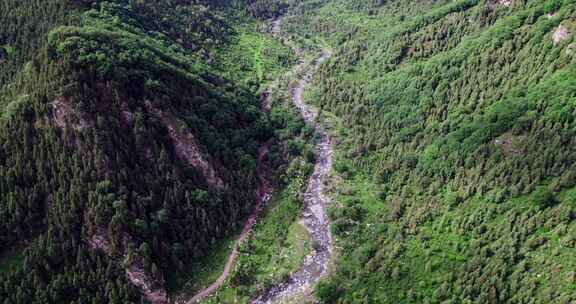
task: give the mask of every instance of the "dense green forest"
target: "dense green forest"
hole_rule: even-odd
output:
[[[260,145],[275,135],[269,117],[260,112],[259,85],[291,63],[291,54],[283,49],[268,48],[270,41],[258,32],[258,23],[251,18],[260,14],[243,1],[71,1],[8,0],[0,2],[0,143],[0,298],[2,303],[133,303],[166,301],[165,281],[189,273],[193,261],[205,255],[220,239],[238,230],[256,200],[256,156]],[[254,49],[252,41],[263,45]]]
[[[306,232],[296,223],[304,189],[314,161],[313,131],[287,102],[294,75],[279,76],[297,63],[293,44],[309,62],[322,46],[333,49],[333,57],[322,64],[305,92],[305,100],[320,109],[320,120],[331,132],[336,144],[334,171],[328,187],[333,203],[329,213],[336,250],[332,272],[315,287],[316,299],[324,303],[576,303],[576,47],[576,0],[114,0],[2,0],[0,8],[0,303],[164,303],[203,276],[201,261],[220,258],[228,239],[237,233],[256,201],[258,151],[264,142],[271,144],[267,161],[275,193],[246,243],[227,283],[209,303],[245,302],[297,269],[309,249]],[[268,35],[268,20],[282,16],[285,42]],[[266,94],[271,110],[261,111],[261,92],[273,79],[279,79]]]
[[[325,303],[572,303],[576,301],[575,260],[573,254],[576,236],[575,155],[575,123],[576,77],[573,34],[576,17],[576,3],[570,0],[530,1],[465,0],[461,1],[307,1],[296,7],[287,24],[294,33],[328,43],[336,52],[332,59],[323,65],[308,93],[308,101],[323,109],[324,119],[334,127],[339,149],[333,193],[337,202],[332,208],[333,230],[340,251],[335,274],[318,286],[317,295]]]

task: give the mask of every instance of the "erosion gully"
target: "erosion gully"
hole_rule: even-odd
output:
[[[311,252],[305,257],[304,261],[297,271],[291,274],[288,279],[267,289],[260,294],[253,297],[250,303],[255,304],[267,304],[283,300],[295,294],[310,291],[313,285],[326,274],[333,250],[332,240],[327,215],[327,207],[330,201],[323,193],[323,184],[332,169],[332,155],[333,151],[331,138],[321,125],[316,122],[317,111],[303,102],[303,93],[320,64],[331,55],[330,50],[324,48],[318,58],[309,64],[305,63],[299,51],[295,49],[300,58],[300,64],[296,67],[296,71],[305,71],[298,80],[296,85],[290,88],[291,101],[300,112],[306,122],[314,127],[318,139],[315,148],[316,160],[314,170],[309,180],[307,189],[303,195],[304,199],[304,205],[298,221],[307,229],[312,245]],[[237,256],[239,245],[247,238],[255,223],[260,210],[269,198],[271,191],[267,177],[269,171],[265,160],[269,149],[269,143],[265,143],[260,149],[258,157],[258,176],[259,180],[258,195],[258,203],[246,222],[240,235],[234,244],[232,252],[229,256],[224,270],[217,280],[208,287],[202,290],[186,301],[178,301],[178,303],[192,304],[200,301],[213,293],[222,285],[229,274]],[[272,33],[277,36],[281,36],[281,19],[277,19],[272,22]],[[263,93],[262,104],[262,109],[266,111],[268,107],[267,95]]]
[[[177,301],[178,304],[191,304],[199,302],[212,294],[223,284],[230,273],[233,265],[238,255],[238,248],[243,241],[247,239],[256,221],[260,211],[270,197],[271,189],[267,177],[269,171],[265,160],[269,150],[269,143],[266,143],[260,147],[257,160],[257,172],[259,181],[258,192],[258,202],[249,216],[243,227],[241,234],[236,240],[233,246],[232,251],[227,260],[223,271],[215,282],[197,293],[191,298],[185,301]]]

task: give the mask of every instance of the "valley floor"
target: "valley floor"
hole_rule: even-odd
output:
[[[318,111],[304,102],[304,91],[308,85],[311,78],[318,68],[331,54],[330,49],[323,49],[317,58],[307,61],[304,55],[300,54],[299,65],[294,68],[296,78],[295,85],[290,85],[285,88],[285,94],[306,124],[311,127],[316,137],[314,167],[306,182],[294,196],[303,198],[302,206],[291,212],[300,214],[289,228],[290,232],[283,247],[296,247],[296,258],[290,267],[290,271],[283,274],[281,278],[271,285],[264,289],[257,289],[257,294],[243,299],[252,303],[273,303],[283,301],[291,297],[303,294],[310,294],[315,283],[327,273],[328,266],[331,261],[333,250],[333,245],[327,212],[327,207],[331,200],[325,195],[324,186],[325,182],[332,170],[332,158],[333,150],[331,138],[326,130],[317,122],[318,116]],[[225,291],[230,288],[234,289],[228,281],[233,267],[239,253],[238,249],[247,238],[251,238],[251,242],[258,242],[258,233],[250,235],[257,216],[263,217],[270,216],[268,212],[259,213],[259,206],[248,220],[243,231],[234,244],[223,271],[215,282],[208,287],[198,292],[188,300],[178,303],[194,303],[206,299],[207,302],[222,301],[217,292],[220,287]],[[264,186],[264,192],[261,188],[260,204],[266,204],[270,194],[267,183],[263,180],[261,175],[261,187]],[[272,32],[276,37],[281,37],[281,18],[272,22]],[[264,92],[263,101],[263,108],[269,107],[268,95]],[[258,166],[262,166],[265,154],[261,154]],[[258,255],[258,253],[249,251],[241,253],[245,255]],[[296,236],[289,237],[294,234],[301,234],[300,238]],[[215,292],[217,297],[209,298]],[[271,278],[277,274],[267,274]],[[290,241],[291,237],[297,240]]]

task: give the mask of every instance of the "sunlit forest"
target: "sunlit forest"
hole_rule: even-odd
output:
[[[309,92],[308,100],[324,110],[326,119],[335,126],[341,152],[335,169],[343,179],[336,194],[341,205],[332,209],[333,231],[342,247],[337,274],[318,286],[319,296],[328,303],[571,303],[576,300],[573,251],[576,228],[574,221],[576,168],[574,147],[576,82],[573,36],[576,4],[572,1],[326,1],[310,13],[308,7],[293,19],[293,31],[324,40],[338,51],[336,56],[322,68]]]

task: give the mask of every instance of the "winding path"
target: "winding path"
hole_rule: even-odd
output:
[[[246,240],[254,225],[261,209],[269,199],[272,190],[269,184],[268,177],[269,169],[267,165],[266,158],[269,152],[269,141],[261,146],[258,153],[257,162],[258,189],[257,190],[258,201],[256,205],[245,223],[241,233],[234,243],[232,251],[228,258],[223,271],[214,283],[195,294],[192,298],[181,301],[175,301],[179,304],[191,304],[199,302],[213,293],[221,286],[229,275],[238,254],[238,249],[241,243]],[[266,110],[267,104],[267,96],[263,94],[262,103],[263,110]]]
[[[317,112],[311,107],[303,102],[303,94],[304,90],[321,63],[331,55],[330,50],[324,49],[318,58],[309,65],[304,64],[302,56],[296,69],[305,71],[295,87],[291,88],[290,94],[293,103],[304,118],[306,122],[314,126],[319,139],[316,145],[316,161],[314,171],[310,178],[307,189],[304,195],[304,206],[300,216],[299,222],[306,227],[313,245],[310,253],[306,257],[299,269],[295,272],[283,283],[273,286],[254,298],[250,303],[257,304],[268,304],[299,292],[308,290],[325,274],[332,255],[333,247],[326,210],[329,203],[328,199],[323,193],[323,183],[330,172],[332,167],[332,141],[325,129],[316,123]],[[258,176],[259,180],[258,195],[258,203],[246,222],[239,238],[235,241],[232,251],[226,263],[224,270],[216,281],[187,300],[183,301],[177,301],[178,304],[191,304],[199,302],[217,290],[224,282],[229,274],[238,254],[238,247],[248,236],[256,220],[261,208],[269,198],[271,191],[267,178],[267,169],[265,159],[269,149],[269,144],[267,143],[260,148],[258,156]],[[281,20],[277,19],[272,22],[272,33],[280,36],[281,28]],[[267,96],[264,92],[262,100],[262,107],[264,111],[268,110]]]
[[[303,102],[303,93],[311,78],[317,70],[320,64],[331,55],[330,50],[324,49],[318,58],[309,65],[304,64],[302,59],[298,68],[305,71],[304,75],[300,78],[296,86],[291,89],[291,97],[292,101],[307,123],[313,126],[319,139],[316,145],[316,161],[314,171],[310,178],[307,189],[304,195],[304,206],[300,218],[300,223],[306,227],[310,236],[313,245],[312,250],[298,270],[292,274],[287,280],[266,290],[250,302],[254,304],[266,304],[275,302],[301,292],[308,291],[326,273],[333,251],[333,246],[329,223],[326,212],[330,200],[323,194],[323,183],[330,173],[332,166],[332,155],[333,149],[331,139],[326,130],[316,123],[317,111]],[[276,20],[273,24],[273,33],[280,34],[280,21]]]

